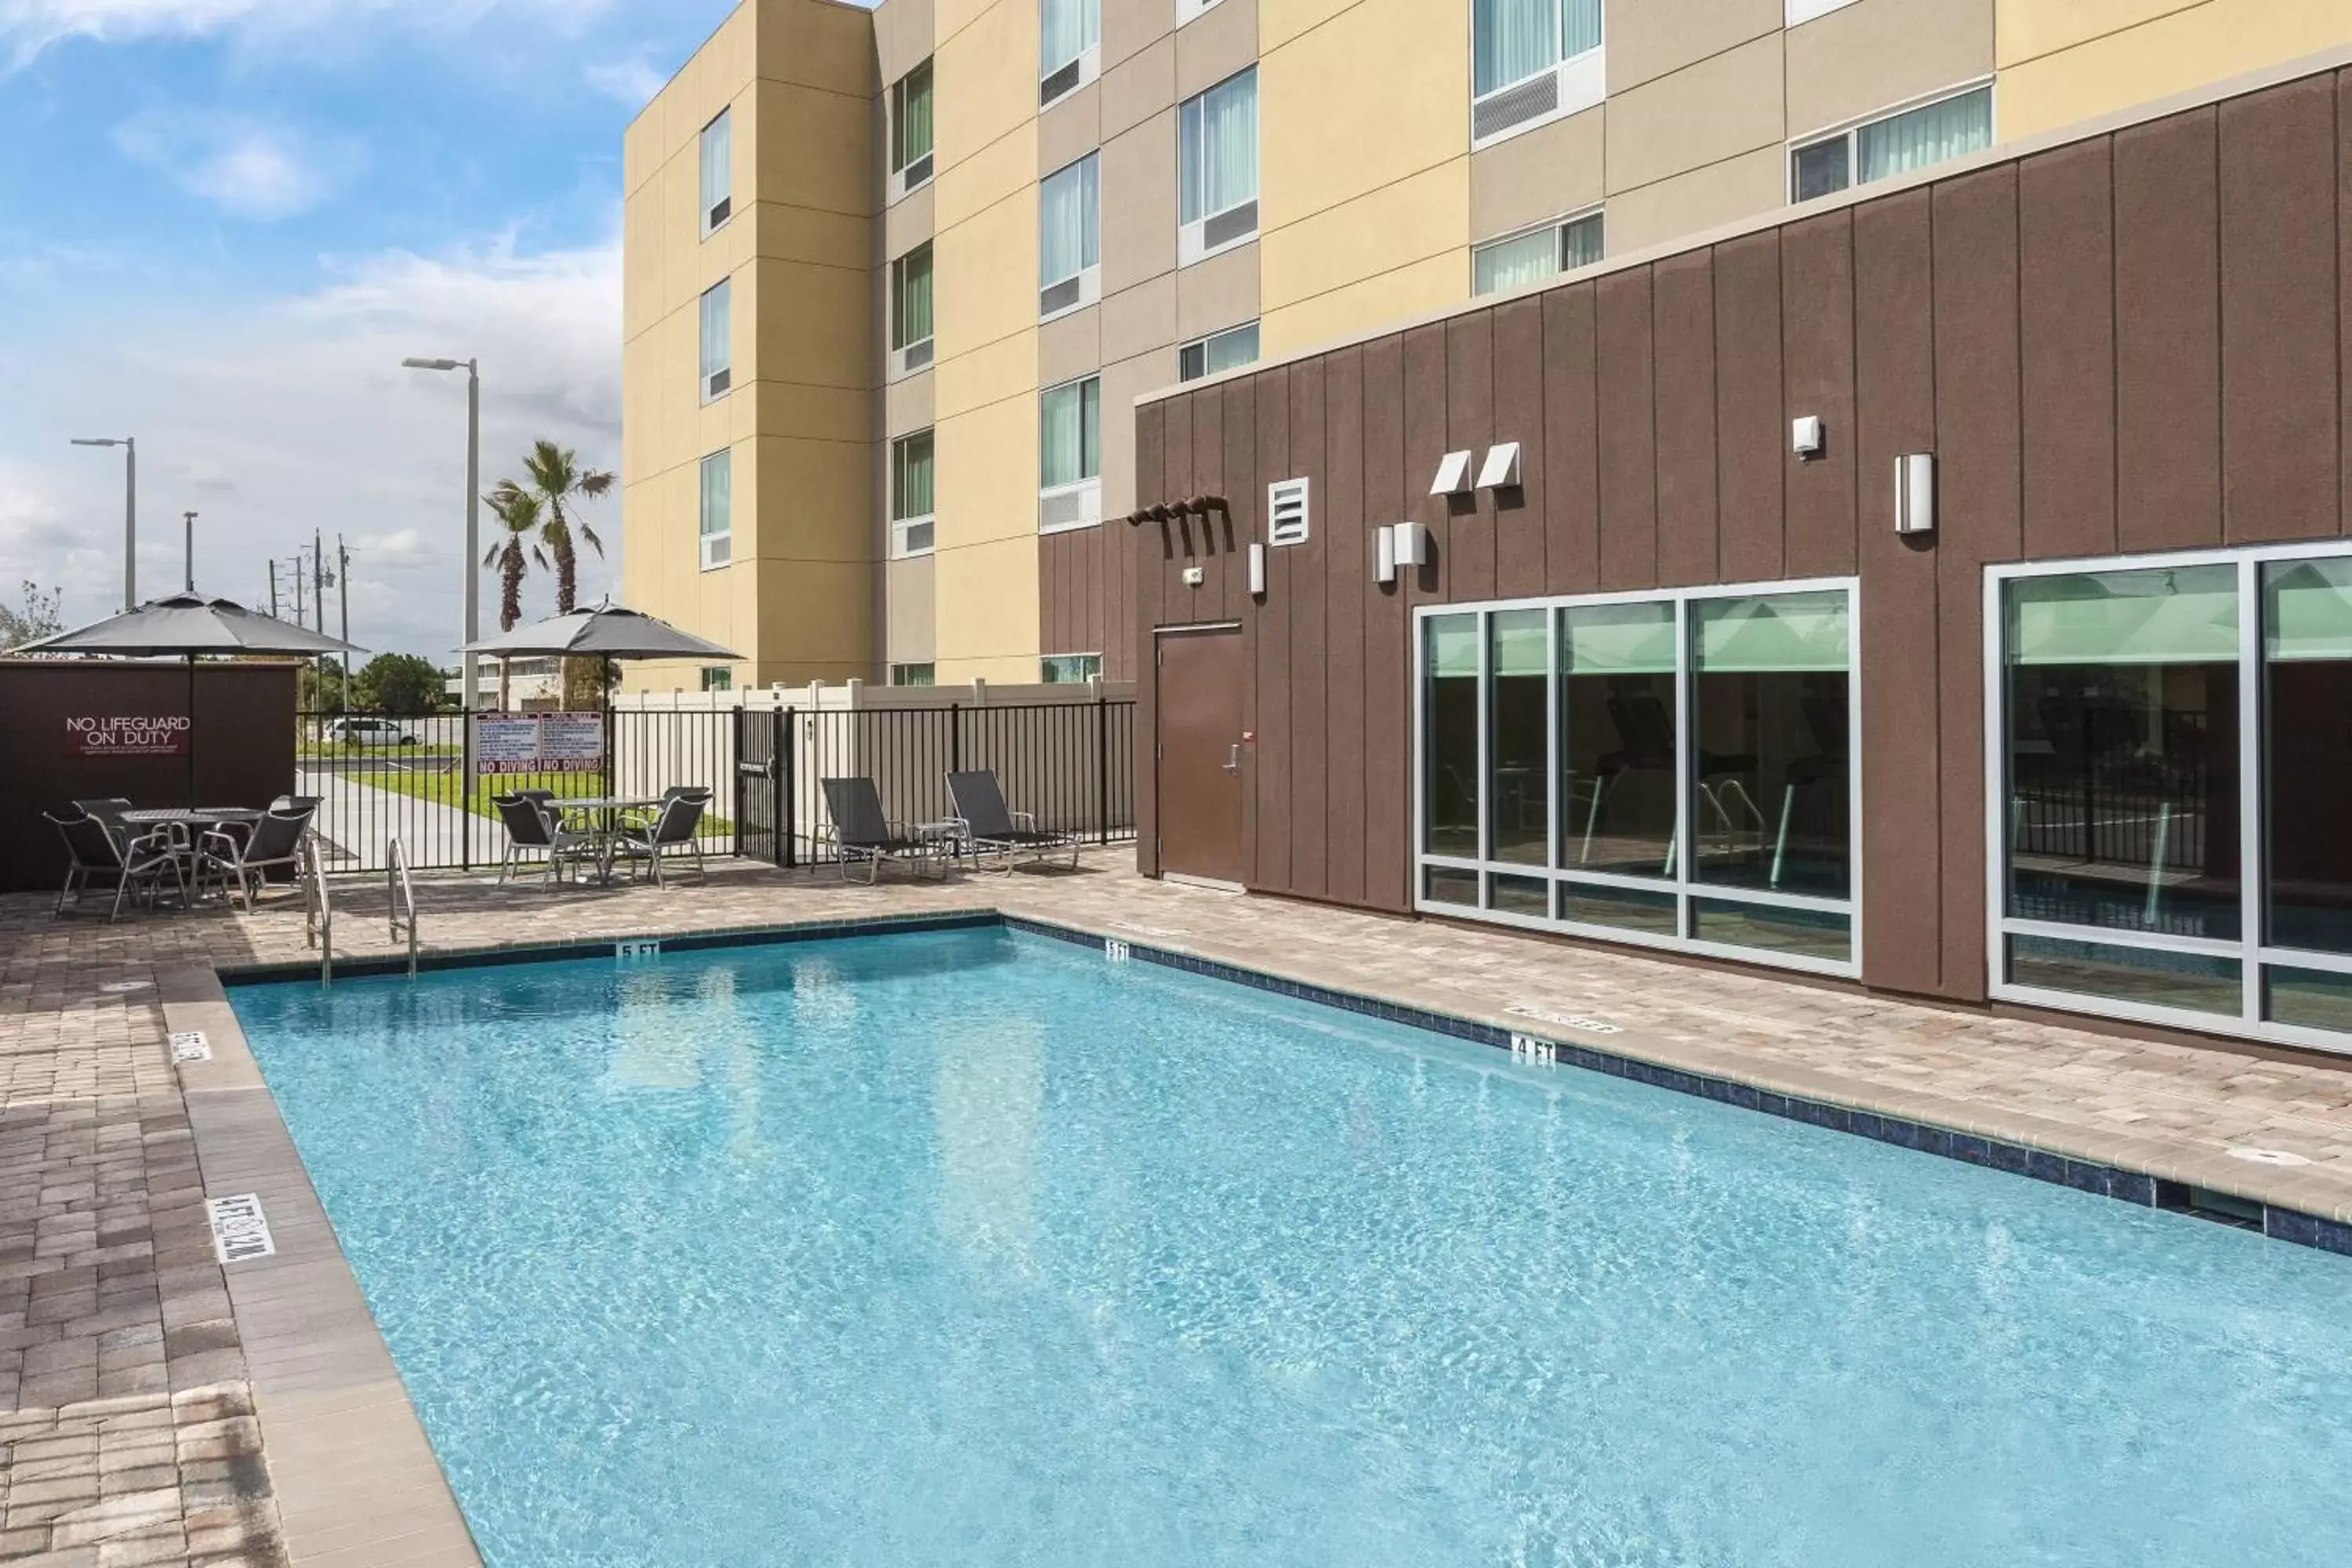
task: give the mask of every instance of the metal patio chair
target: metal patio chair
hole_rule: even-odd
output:
[[[281,811],[274,808],[260,819],[236,831],[218,826],[205,831],[197,842],[196,885],[200,889],[208,877],[218,874],[226,888],[232,880],[247,911],[252,911],[257,886],[265,884],[272,871],[291,871],[299,884],[302,874],[301,846],[314,816],[311,810]]]
[[[698,836],[701,820],[713,795],[708,788],[673,788],[666,792],[662,807],[650,822],[635,822],[623,826],[614,833],[610,845],[613,855],[630,863],[634,877],[635,865],[641,860],[648,866],[657,887],[665,884],[664,861],[691,854],[698,876],[708,879]]]
[[[77,908],[95,879],[111,879],[115,895],[108,917],[110,923],[119,917],[125,898],[142,888],[150,902],[161,894],[163,879],[168,874],[184,906],[188,903],[188,886],[182,864],[186,847],[184,830],[175,835],[168,826],[128,843],[121,841],[102,818],[86,812],[71,818],[46,811],[41,815],[59,830],[69,857],[68,871],[53,912],[62,917],[69,899]]]
[[[948,873],[943,841],[917,835],[906,825],[890,821],[885,815],[875,781],[867,777],[823,779],[821,783],[831,821],[820,843],[829,840],[836,851],[843,879],[847,881],[854,863],[864,863],[869,868],[868,885],[875,883],[885,862],[905,863],[919,870],[924,862],[937,862],[942,880]]]
[[[1040,862],[1066,849],[1072,869],[1078,866],[1080,837],[1065,831],[1039,828],[1032,813],[1009,811],[993,770],[950,772],[945,776],[959,840],[978,868],[983,855],[1002,855],[1003,872],[1009,876],[1023,853]]]
[[[121,814],[133,809],[133,802],[126,797],[99,797],[75,800],[72,805],[87,816],[99,819],[121,845],[126,846],[133,839],[143,836],[121,821]]]
[[[549,882],[562,882],[563,866],[588,862],[603,869],[606,849],[602,836],[564,826],[536,799],[520,794],[495,797],[493,803],[509,835],[497,881],[500,884],[528,869],[541,869]],[[544,862],[525,858],[543,853]]]

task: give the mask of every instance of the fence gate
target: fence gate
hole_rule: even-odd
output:
[[[794,863],[790,792],[791,775],[788,761],[789,710],[735,709],[735,820],[737,854],[788,867]]]

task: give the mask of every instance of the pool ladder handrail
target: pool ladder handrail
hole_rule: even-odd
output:
[[[415,903],[407,855],[400,838],[395,836],[389,839],[386,868],[389,938],[395,942],[406,939],[408,977],[413,981],[417,974],[419,941]]]
[[[306,944],[320,951],[321,986],[332,984],[332,908],[325,879],[322,858],[316,835],[306,835],[303,843],[302,880],[305,888]]]

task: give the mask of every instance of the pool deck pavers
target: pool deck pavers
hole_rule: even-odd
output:
[[[0,1562],[100,1568],[143,1563],[341,1568],[477,1563],[462,1518],[224,997],[218,970],[307,959],[299,901],[281,894],[257,911],[51,920],[46,897],[0,896]],[[482,876],[420,879],[422,940],[433,951],[747,928],[898,914],[996,910],[1506,1027],[1530,1028],[1527,1008],[1616,1026],[1598,1038],[1533,1020],[1533,1029],[1646,1061],[2095,1161],[2352,1221],[2352,1063],[2188,1044],[1948,1008],[1475,927],[1403,920],[1150,881],[1116,848],[1089,855],[1081,871],[850,887],[822,875],[716,861],[708,881],[613,889],[497,888]],[[204,1201],[249,1192],[262,1195],[278,1253],[225,1268],[215,1258]],[[337,953],[391,953],[381,883],[360,877],[338,884]],[[213,1059],[173,1065],[167,1033],[196,1027],[211,1038]]]

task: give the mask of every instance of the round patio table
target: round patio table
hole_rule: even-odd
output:
[[[623,825],[620,819],[629,812],[659,810],[666,803],[662,797],[614,797],[557,798],[545,803],[552,810],[577,818],[585,831],[599,838],[599,885],[610,884],[612,870],[611,843]]]
[[[184,824],[195,830],[230,826],[250,826],[268,815],[265,809],[237,806],[198,806],[189,807],[136,808],[119,813],[117,819],[127,827],[137,828]],[[192,831],[189,843],[179,849],[191,905],[203,895],[201,886],[203,858],[196,842],[199,833]]]

